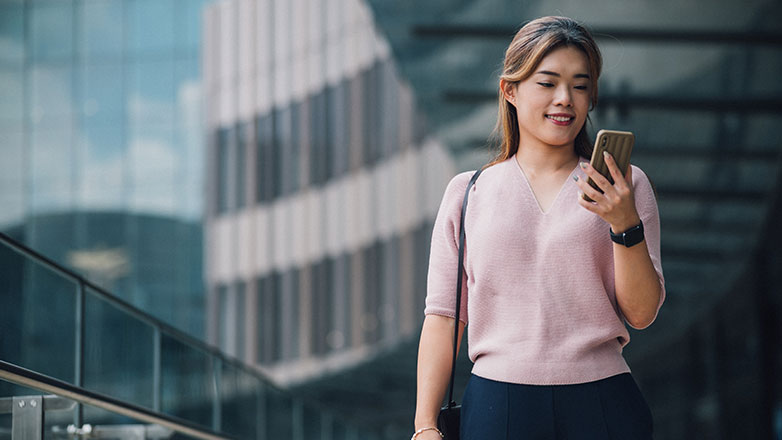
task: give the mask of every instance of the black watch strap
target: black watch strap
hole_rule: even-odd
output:
[[[633,246],[639,243],[644,240],[644,234],[643,223],[639,221],[639,224],[627,230],[620,234],[616,234],[609,228],[611,240],[619,244],[629,247]]]

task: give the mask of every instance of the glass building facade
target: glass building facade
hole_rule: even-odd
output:
[[[8,0],[0,3],[0,222],[0,231],[9,232],[27,245],[81,273],[135,305],[197,337],[203,337],[202,229],[203,195],[203,137],[201,99],[201,16],[206,0]]]
[[[206,242],[209,340],[236,356],[271,373],[281,384],[305,381],[325,364],[340,368],[360,361],[371,351],[409,337],[419,331],[425,295],[429,237],[441,195],[455,168],[443,145],[423,135],[425,127],[408,84],[399,75],[386,41],[376,28],[368,5],[358,0],[323,1],[228,1],[210,7],[206,15],[204,47],[209,134]]]

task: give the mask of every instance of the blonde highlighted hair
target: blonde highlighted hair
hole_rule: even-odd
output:
[[[500,79],[514,85],[528,78],[535,70],[544,57],[555,49],[564,46],[577,48],[583,52],[587,60],[590,80],[591,102],[590,110],[597,104],[598,94],[598,79],[602,66],[602,57],[598,47],[588,30],[573,19],[559,16],[547,16],[530,21],[517,32],[506,51]],[[498,140],[499,153],[487,167],[506,160],[519,150],[519,130],[516,108],[505,99],[502,88],[498,89],[498,119],[492,135]],[[574,149],[578,155],[587,159],[591,157],[593,147],[588,137],[585,122],[574,140]]]

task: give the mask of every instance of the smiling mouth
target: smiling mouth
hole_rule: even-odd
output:
[[[568,122],[574,119],[574,117],[570,117],[556,116],[546,115],[546,118],[559,122]]]

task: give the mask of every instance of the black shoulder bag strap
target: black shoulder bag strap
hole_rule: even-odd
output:
[[[453,399],[453,393],[457,352],[460,316],[463,270],[465,232],[464,225],[466,211],[470,190],[473,185],[482,171],[480,167],[473,175],[466,188],[463,200],[460,223],[459,244],[458,266],[455,311],[453,350],[452,365],[450,378],[449,393],[447,408],[451,408],[457,405]]]

